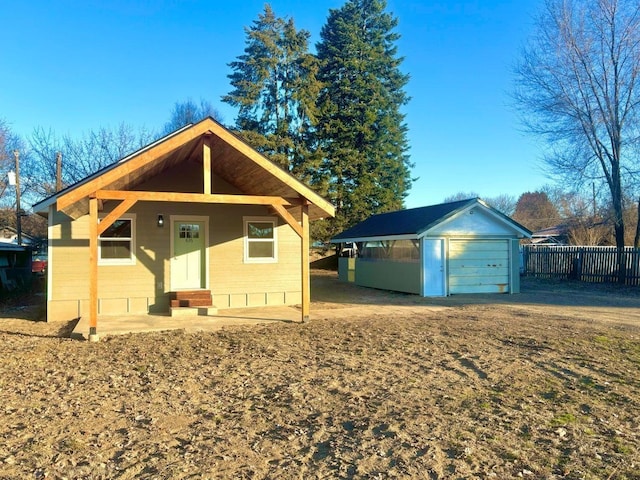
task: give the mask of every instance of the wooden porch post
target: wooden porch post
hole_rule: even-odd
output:
[[[309,208],[308,203],[305,198],[301,207],[301,225],[302,229],[301,244],[301,252],[302,300],[302,323],[309,322],[310,306],[310,290],[309,257],[310,243],[309,220]]]
[[[205,135],[203,141],[203,177],[204,181],[203,188],[203,193],[207,195],[211,194],[211,149],[210,145],[211,135]]]
[[[98,270],[97,266],[98,256],[98,199],[92,196],[89,200],[89,341],[98,341],[99,339],[97,332],[98,296],[97,290],[98,274]]]

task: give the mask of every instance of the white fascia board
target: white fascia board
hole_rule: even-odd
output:
[[[411,240],[419,238],[416,234],[405,234],[403,235],[374,236],[366,237],[359,237],[347,238],[336,240],[330,240],[330,242],[335,244],[351,242],[378,241],[403,240]]]
[[[49,211],[49,207],[57,202],[58,195],[54,195],[45,199],[42,201],[37,203],[32,206],[33,211],[40,214],[47,213],[47,215]]]

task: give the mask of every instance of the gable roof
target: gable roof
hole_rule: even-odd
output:
[[[211,149],[211,171],[247,195],[260,195],[279,196],[287,198],[305,198],[309,203],[309,215],[311,219],[333,216],[335,212],[333,205],[290,174],[258,152],[241,139],[212,118],[208,117],[197,123],[186,126],[129,155],[69,187],[39,202],[33,206],[34,211],[45,215],[49,207],[65,197],[78,200],[61,210],[71,217],[77,218],[88,213],[88,196],[99,190],[130,190],[163,171],[183,162],[202,162],[201,147],[205,137],[209,138]]]
[[[9,226],[4,227],[0,228],[0,243],[11,243],[15,241],[17,242],[17,229],[13,227]],[[21,236],[24,243],[29,243],[33,241],[33,237],[25,232],[21,232]]]
[[[559,224],[554,226],[553,226],[532,232],[532,238],[539,238],[562,237],[566,237],[569,232],[569,228],[570,228],[568,224]]]
[[[332,243],[361,241],[366,239],[390,237],[418,238],[425,235],[432,228],[457,215],[474,207],[479,206],[492,214],[503,223],[508,223],[512,228],[525,236],[530,236],[530,231],[478,198],[469,199],[434,205],[385,213],[374,215],[337,235],[331,239]]]

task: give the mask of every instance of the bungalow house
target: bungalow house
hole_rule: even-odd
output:
[[[196,124],[187,126],[124,158],[114,164],[34,205],[34,211],[48,218],[48,270],[47,317],[48,321],[63,321],[85,316],[89,318],[90,338],[97,338],[97,318],[99,314],[129,314],[174,312],[187,308],[206,314],[215,306],[222,308],[302,304],[302,321],[309,317],[309,221],[334,215],[334,206],[270,161],[210,117]]]
[[[519,276],[519,241],[532,235],[527,229],[479,199],[475,198],[442,204],[374,215],[334,237],[331,242],[343,246],[348,244],[349,252],[356,252],[355,258],[339,257],[339,276],[341,280],[368,287],[418,294],[424,296],[441,296],[464,293],[518,293],[520,289]]]

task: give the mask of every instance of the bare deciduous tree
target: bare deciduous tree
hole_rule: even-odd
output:
[[[6,122],[0,119],[0,201],[4,200],[5,195],[8,185],[7,172],[10,170],[9,165],[9,147],[8,149],[9,139],[11,134]]]
[[[198,122],[209,116],[222,123],[222,116],[219,111],[215,109],[211,103],[203,99],[201,99],[199,104],[196,104],[191,98],[183,102],[175,102],[170,119],[164,126],[161,134],[166,135],[180,128],[189,124]]]
[[[450,195],[444,198],[443,203],[447,203],[464,200],[480,197],[479,193],[473,192],[467,192],[461,191],[451,195]]]
[[[567,228],[570,245],[593,246],[608,245],[608,238],[611,232],[610,228],[605,223],[594,223],[591,218],[581,218],[577,217],[568,222]]]
[[[144,130],[135,130],[132,126],[122,123],[114,129],[105,127],[87,132],[77,139],[66,136],[59,138],[50,130],[46,131],[42,128],[37,128],[30,138],[31,160],[25,171],[29,172],[34,192],[41,197],[52,194],[55,190],[56,170],[56,153],[61,151],[63,159],[63,185],[70,185],[119,160],[149,143],[153,139],[150,133]]]
[[[502,194],[497,196],[484,198],[485,201],[494,208],[498,210],[502,213],[508,216],[512,216],[514,214],[517,202],[517,200],[514,196],[506,194]]]
[[[503,194],[493,197],[483,197],[474,192],[459,192],[445,198],[443,202],[445,203],[475,198],[477,197],[482,199],[488,204],[502,213],[508,216],[513,215],[516,205],[516,198],[507,194]]]
[[[525,125],[530,131],[542,135],[550,144],[550,153],[546,159],[550,172],[577,183],[599,181],[607,184],[613,208],[616,245],[621,249],[624,245],[625,231],[623,198],[625,189],[632,183],[636,167],[640,106],[640,4],[635,0],[546,0],[545,7],[538,20],[534,35],[523,51],[521,60],[516,68],[516,85],[515,98],[525,116]],[[624,280],[624,257],[619,255],[619,281]]]

